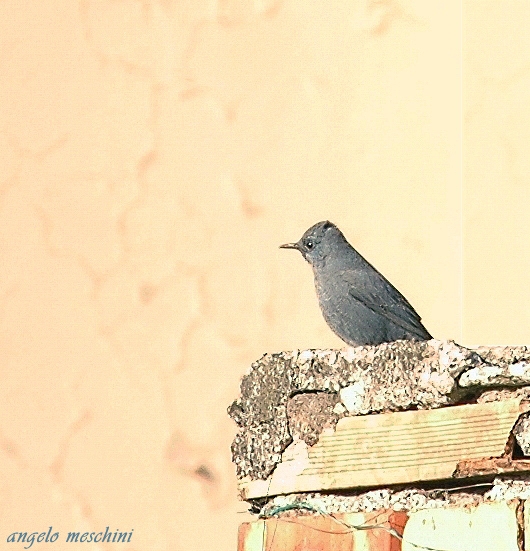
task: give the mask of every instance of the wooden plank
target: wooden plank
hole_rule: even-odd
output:
[[[504,456],[511,429],[522,412],[529,407],[515,400],[449,407],[445,408],[343,418],[339,421],[334,432],[328,431],[322,434],[317,444],[310,448],[302,441],[295,442],[285,450],[281,462],[268,480],[240,481],[239,488],[245,499],[289,493],[351,488],[364,488],[451,478],[459,464],[465,461]]]

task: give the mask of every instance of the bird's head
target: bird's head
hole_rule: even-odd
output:
[[[315,266],[325,263],[326,258],[336,250],[342,243],[347,243],[341,231],[332,223],[328,221],[322,221],[309,228],[298,242],[281,245],[280,248],[296,249],[300,251],[306,261]]]

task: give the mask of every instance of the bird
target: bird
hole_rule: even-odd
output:
[[[298,250],[306,261],[312,266],[317,296],[324,319],[335,334],[350,346],[374,345],[399,340],[414,340],[419,341],[430,340],[432,337],[422,323],[421,318],[404,296],[348,242],[343,234],[336,225],[327,220],[318,223],[309,228],[298,242],[282,244],[280,248]]]

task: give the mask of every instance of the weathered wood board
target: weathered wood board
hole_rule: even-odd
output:
[[[239,487],[244,499],[290,493],[352,488],[364,488],[451,478],[461,461],[503,456],[511,430],[521,413],[528,409],[517,400],[447,407],[439,409],[411,411],[343,418],[338,423],[334,432],[323,432],[318,442],[310,448],[302,441],[294,442],[284,451],[281,462],[267,480],[240,480]]]

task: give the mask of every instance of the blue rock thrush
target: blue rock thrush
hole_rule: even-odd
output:
[[[297,249],[311,265],[313,269],[317,295],[322,313],[328,325],[341,339],[351,346],[372,345],[399,340],[428,340],[432,338],[421,322],[421,318],[402,294],[378,271],[350,245],[340,230],[328,220],[316,224],[307,230],[298,242],[281,245],[281,248]]]

